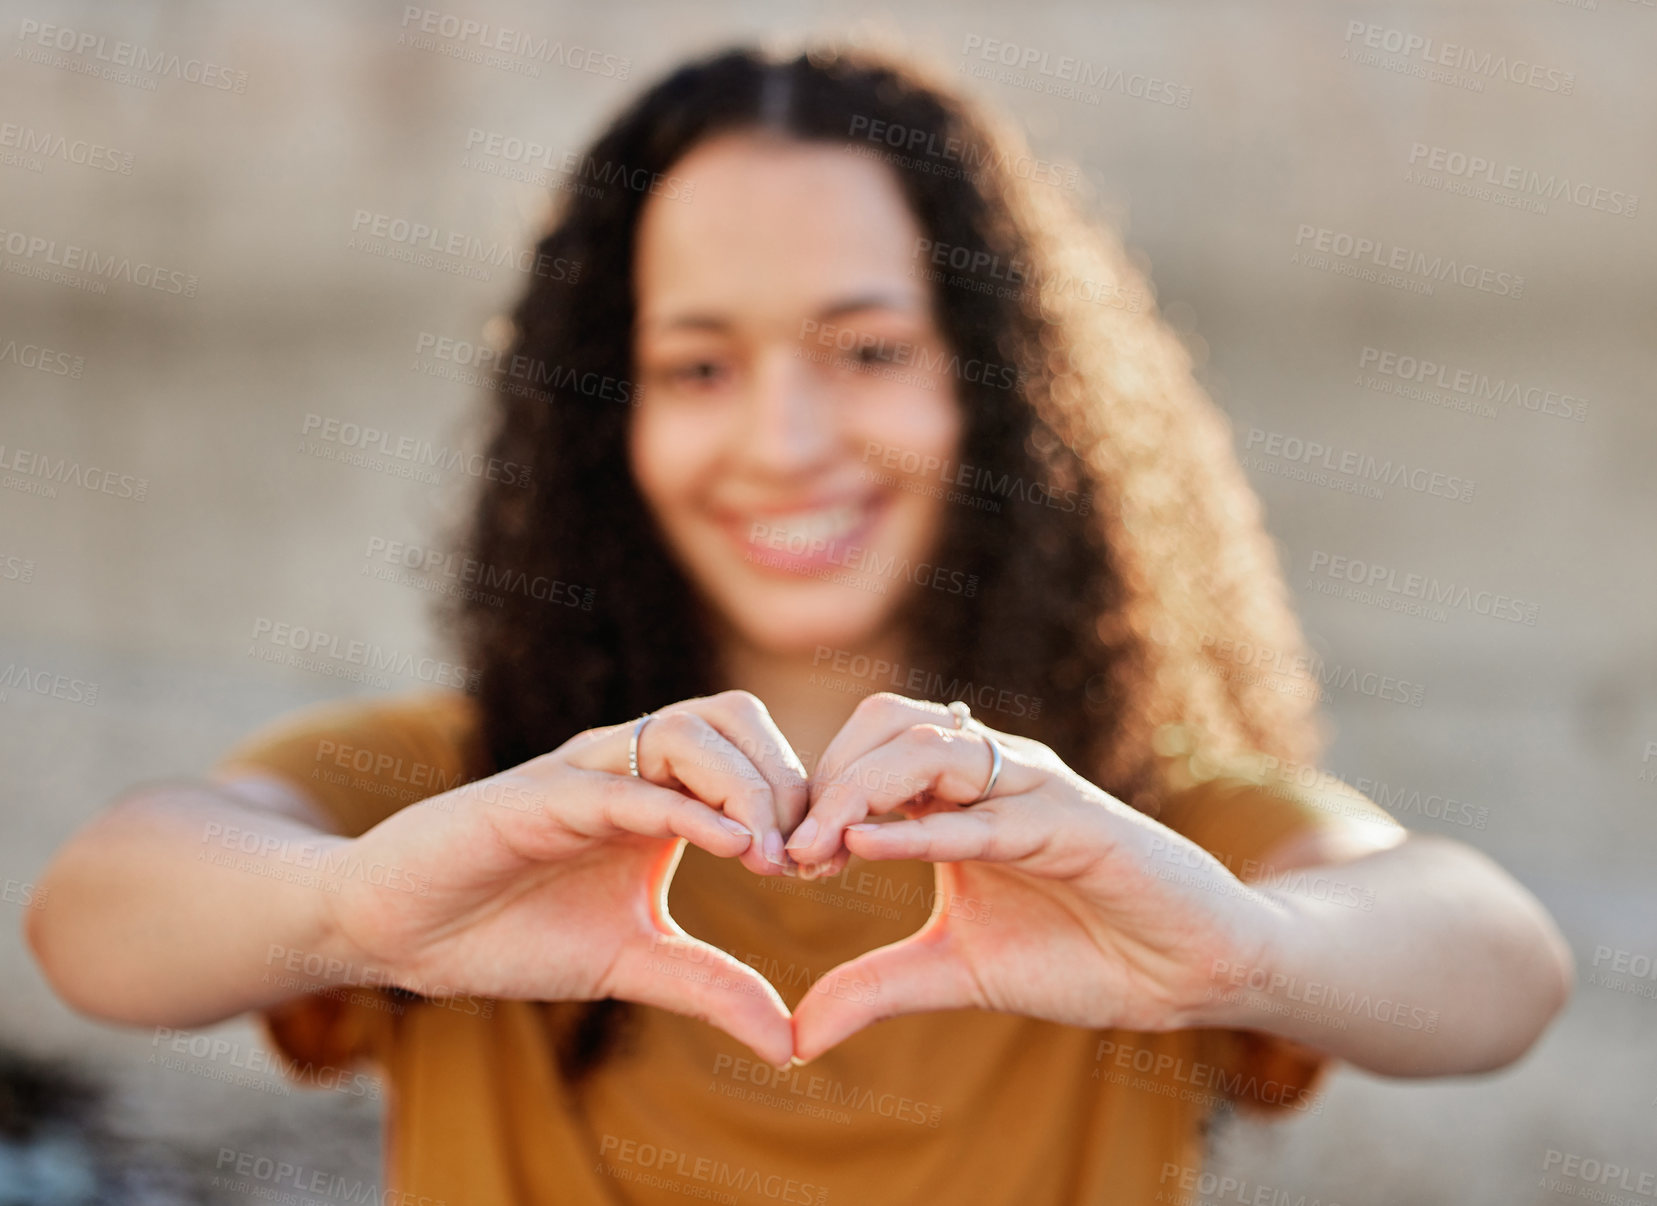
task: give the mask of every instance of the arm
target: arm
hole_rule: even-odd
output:
[[[1277,919],[1257,966],[1218,966],[1212,1003],[1193,1024],[1257,1029],[1303,1042],[1379,1074],[1421,1076],[1480,1072],[1502,1067],[1525,1053],[1570,996],[1574,975],[1571,954],[1556,926],[1533,896],[1479,851],[1440,836],[1409,835],[1384,848],[1340,842],[1340,832],[1321,831],[1288,840],[1263,861],[1285,874],[1256,885]]]
[[[343,969],[351,960],[319,888],[292,881],[296,866],[316,865],[348,840],[326,832],[321,816],[302,796],[271,778],[250,777],[227,781],[159,784],[133,790],[78,832],[58,854],[46,872],[47,906],[28,915],[27,939],[50,985],[65,1001],[83,1013],[112,1022],[185,1028],[208,1024],[293,996],[294,976],[320,987],[334,980],[287,971],[276,977],[268,960],[272,947],[320,954],[325,968]],[[251,854],[224,840],[226,833],[250,835]]]
[[[74,837],[45,875],[49,904],[29,919],[29,940],[50,983],[74,1007],[108,1020],[183,1028],[208,1023],[325,985],[397,986],[425,995],[556,1001],[614,998],[675,1010],[722,1027],[774,1065],[786,1063],[793,1043],[788,1012],[773,988],[752,968],[684,932],[665,912],[666,885],[687,841],[763,874],[788,874],[787,861],[766,851],[805,809],[805,774],[761,704],[745,692],[727,692],[660,708],[637,744],[638,776],[629,773],[631,723],[588,730],[546,755],[399,808],[356,837],[327,833],[306,802],[301,781],[242,775],[218,784],[160,785],[132,793]],[[671,959],[697,959],[709,976],[676,977]]]
[[[1537,902],[1486,858],[1452,841],[1410,835],[1371,803],[1333,782],[1320,791],[1330,815],[1369,819],[1305,824],[1307,799],[1294,805],[1302,822],[1263,844],[1263,862],[1232,868],[1190,836],[1131,808],[1076,774],[1039,742],[994,732],[1005,761],[992,795],[980,800],[993,764],[990,729],[955,727],[941,706],[880,694],[868,698],[824,754],[812,787],[809,839],[790,845],[800,863],[816,865],[851,853],[868,860],[921,858],[936,863],[940,897],[976,899],[992,923],[977,926],[938,912],[918,934],[854,959],[815,986],[795,1010],[797,1055],[809,1059],[879,1018],[932,1009],[975,1007],[1020,1013],[1073,1026],[1159,1031],[1202,1027],[1271,1032],[1392,1075],[1455,1074],[1501,1066],[1522,1054],[1569,995],[1570,958],[1558,933]],[[1204,797],[1209,818],[1256,814],[1227,811],[1234,787]],[[855,1001],[830,990],[848,979],[863,986]],[[1216,850],[1227,851],[1232,841],[1199,824]]]

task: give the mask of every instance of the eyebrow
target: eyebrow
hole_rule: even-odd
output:
[[[911,313],[924,312],[926,299],[907,292],[878,290],[849,296],[832,302],[813,317],[819,321],[830,320],[869,310],[885,309]],[[690,312],[670,315],[646,324],[648,328],[659,332],[683,330],[722,332],[728,330],[731,324],[727,319],[715,314]]]

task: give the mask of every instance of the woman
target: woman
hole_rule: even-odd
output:
[[[244,741],[201,783],[135,790],[58,855],[30,939],[57,992],[83,1012],[135,1024],[193,1027],[256,1009],[302,1082],[369,1059],[390,1081],[389,1185],[446,1203],[669,1201],[688,1194],[737,1201],[1153,1202],[1188,1198],[1214,1110],[1306,1111],[1331,1056],[1395,1076],[1496,1069],[1523,1054],[1570,992],[1570,957],[1540,905],[1471,848],[1415,835],[1327,775],[1299,787],[1316,753],[1315,686],[1255,502],[1178,343],[1143,304],[1146,286],[1114,244],[1082,224],[1015,135],[921,72],[865,54],[817,53],[778,63],[743,50],[686,66],[644,93],[591,147],[581,170],[613,183],[575,190],[538,248],[538,262],[581,265],[532,279],[497,367],[495,457],[532,468],[532,486],[487,484],[465,545],[480,590],[454,616],[480,688],[309,708]],[[1299,672],[1253,673],[1258,649]]]

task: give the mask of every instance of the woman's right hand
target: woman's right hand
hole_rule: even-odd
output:
[[[666,706],[646,723],[638,743],[639,778],[629,775],[627,754],[633,721],[579,734],[548,754],[403,809],[327,855],[338,888],[328,895],[331,922],[347,948],[402,986],[428,995],[473,994],[500,998],[558,1001],[613,998],[653,1005],[705,1020],[738,1038],[774,1066],[786,1065],[793,1053],[790,1014],[774,988],[751,967],[682,931],[666,912],[667,887],[686,840],[719,857],[737,857],[757,875],[793,873],[781,842],[804,815],[808,802],[805,770],[761,702],[748,692],[732,691]]]

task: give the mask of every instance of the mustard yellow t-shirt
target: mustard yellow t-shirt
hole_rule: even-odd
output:
[[[576,1085],[561,1077],[555,1051],[579,1004],[411,997],[388,989],[349,989],[299,995],[262,1015],[275,1047],[301,1067],[376,1064],[388,1080],[386,1184],[399,1202],[469,1206],[683,1202],[861,1204],[943,1202],[974,1206],[1087,1203],[1184,1203],[1203,1161],[1202,1123],[1218,1104],[1289,1116],[1322,1108],[1313,1092],[1328,1062],[1319,1052],[1271,1035],[1211,1029],[1156,1033],[1090,1030],[975,1009],[896,1018],[864,1030],[808,1065],[779,1074],[712,1025],[637,1004],[629,1043]],[[932,911],[933,871],[925,862],[870,863],[854,859],[839,878],[815,882],[763,877],[689,847],[670,890],[670,910],[684,928],[759,969],[792,1006],[815,980],[851,956],[914,932]],[[352,837],[406,805],[481,774],[474,700],[458,692],[425,691],[398,697],[317,705],[286,717],[241,742],[218,763],[280,774],[304,790]],[[1168,799],[1157,819],[1209,850],[1246,880],[1272,845],[1312,825],[1397,824],[1354,792],[1333,810],[1308,794],[1229,777],[1201,783]]]

